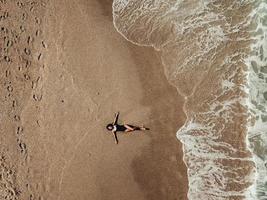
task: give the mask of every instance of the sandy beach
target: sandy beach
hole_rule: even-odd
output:
[[[5,83],[9,81],[13,83],[11,94],[2,100],[1,109],[5,111],[1,117],[1,123],[5,125],[1,129],[1,154],[6,158],[1,167],[13,170],[13,182],[8,188],[19,192],[14,192],[14,196],[7,194],[7,199],[13,199],[64,200],[111,200],[116,199],[141,200],[186,199],[188,183],[186,169],[182,159],[182,147],[176,136],[176,131],[184,124],[185,117],[182,111],[183,99],[172,85],[166,79],[159,54],[151,48],[137,46],[125,40],[114,28],[112,21],[112,0],[99,1],[95,0],[79,0],[74,4],[70,1],[63,2],[57,1],[48,3],[44,5],[37,3],[35,12],[28,11],[28,16],[34,19],[23,22],[28,26],[20,38],[25,37],[26,42],[28,35],[35,33],[31,42],[31,55],[26,59],[33,64],[24,70],[29,74],[29,80],[24,80],[17,81],[16,76],[6,76],[7,81],[3,82],[1,90],[7,89]],[[120,111],[120,122],[148,126],[150,131],[118,134],[119,144],[115,144],[112,135],[105,128],[106,124],[113,120],[116,111]],[[17,52],[22,52],[26,45],[19,41],[15,46],[22,51],[14,51],[14,57],[26,57]],[[3,8],[9,10],[11,17],[13,12],[17,12],[12,3],[5,3]],[[12,66],[15,66],[22,61],[7,63],[7,68],[13,70]],[[16,109],[12,105],[13,97],[19,103]],[[13,120],[14,113],[19,116],[19,121]],[[24,133],[18,137],[14,130],[20,133],[22,128]],[[33,22],[40,20],[39,29]],[[2,67],[1,75],[6,73],[6,68]],[[15,28],[5,21],[5,26]],[[40,30],[40,35],[36,35],[36,30]],[[1,192],[7,189],[1,186]],[[27,6],[32,6],[25,3],[25,11]],[[19,74],[25,72],[15,71]]]

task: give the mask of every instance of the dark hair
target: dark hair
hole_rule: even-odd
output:
[[[106,127],[107,130],[111,131],[113,128],[113,124],[108,124]]]

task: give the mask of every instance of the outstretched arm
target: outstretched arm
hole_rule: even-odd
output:
[[[117,124],[119,115],[119,113],[118,111],[115,115],[114,122],[113,120],[113,125]]]
[[[113,134],[115,141],[116,144],[118,144],[118,140],[116,132],[114,130]]]

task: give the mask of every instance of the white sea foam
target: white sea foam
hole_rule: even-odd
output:
[[[247,76],[248,84],[248,88],[247,88],[249,96],[248,104],[251,114],[251,123],[248,130],[249,132],[248,136],[248,140],[249,146],[253,152],[254,160],[256,164],[257,170],[256,181],[254,189],[258,200],[267,200],[267,132],[267,66],[267,1],[257,1],[255,8],[251,14],[251,17],[256,28],[252,33],[252,38],[254,42],[251,46],[252,55],[245,60],[249,68],[249,71]]]
[[[177,138],[183,143],[184,161],[188,168],[189,189],[188,194],[189,199],[224,200],[229,199],[266,199],[266,179],[261,177],[267,177],[266,170],[267,148],[266,123],[267,119],[266,106],[267,60],[266,56],[267,50],[267,19],[266,0],[258,1],[249,0],[228,2],[212,0],[192,0],[188,1],[180,0],[113,0],[113,20],[115,28],[127,40],[137,45],[152,46],[162,53],[162,61],[164,65],[167,78],[185,98],[184,112],[187,116],[187,120],[177,133]],[[251,47],[252,54],[246,50],[247,45],[251,38],[246,34],[249,29],[254,41]],[[241,138],[248,131],[247,138]],[[244,67],[246,63],[248,70]],[[249,154],[251,150],[253,157]],[[256,173],[254,166],[256,162]]]

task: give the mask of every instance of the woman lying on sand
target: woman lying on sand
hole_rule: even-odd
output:
[[[116,144],[118,144],[118,141],[116,132],[128,132],[145,130],[149,130],[150,129],[142,126],[140,127],[127,124],[120,125],[116,122],[118,122],[119,112],[115,114],[114,122],[111,124],[109,124],[106,126],[107,130],[111,131],[113,134],[115,141]]]

